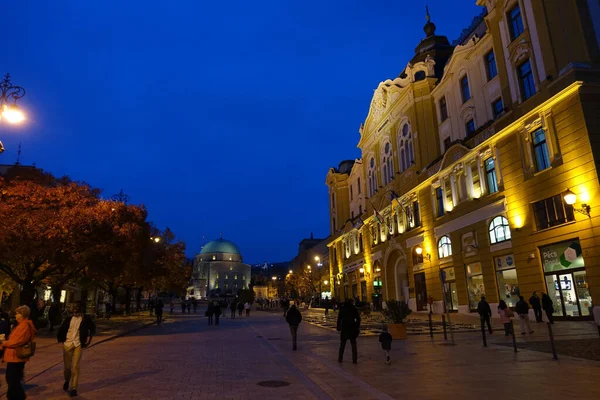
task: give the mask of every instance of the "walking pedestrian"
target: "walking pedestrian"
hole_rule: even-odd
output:
[[[533,308],[536,320],[536,322],[540,323],[543,322],[542,315],[542,308],[540,299],[536,291],[534,291],[532,296],[530,297],[529,302]]]
[[[149,315],[153,317],[155,305],[155,300],[152,298],[151,298],[148,303]]]
[[[512,323],[511,318],[513,314],[512,310],[507,305],[504,300],[500,300],[498,308],[498,312],[500,316],[500,319],[504,326],[505,336],[508,336],[512,334]]]
[[[212,302],[209,302],[207,308],[206,315],[208,318],[208,324],[209,326],[213,325],[214,306]]]
[[[193,309],[193,312],[196,313],[198,304],[196,299],[194,298],[196,297],[192,297],[191,301]]]
[[[240,318],[242,317],[242,313],[244,309],[244,304],[240,301],[237,305],[238,314]]]
[[[481,325],[483,330],[487,323],[488,330],[491,335],[493,332],[490,322],[490,320],[492,313],[491,308],[486,300],[486,296],[481,296],[481,300],[478,304],[477,312],[479,313],[481,320]]]
[[[247,317],[249,317],[250,316],[251,306],[249,302],[246,302],[244,305],[246,316]]]
[[[230,304],[231,316],[232,319],[235,319],[236,310],[237,306],[237,304],[235,300],[232,300]]]
[[[299,325],[302,321],[302,317],[301,313],[296,306],[292,304],[286,315],[286,321],[289,325],[292,338],[293,346],[293,351],[297,351],[297,333]]]
[[[357,364],[357,347],[356,338],[358,337],[360,330],[360,325],[361,319],[358,311],[354,305],[354,301],[352,299],[348,299],[342,307],[338,314],[337,329],[340,333],[341,342],[340,342],[338,362],[342,363],[344,352],[347,340],[350,340],[352,351],[352,359],[354,364]]]
[[[215,321],[215,325],[219,326],[219,318],[221,314],[221,308],[218,302],[215,301],[214,304],[214,311]]]
[[[57,318],[58,314],[58,305],[56,301],[53,301],[50,305],[50,307],[48,311],[49,332],[53,332],[53,328]]]
[[[545,312],[549,322],[554,325],[553,318],[554,309],[553,306],[553,302],[552,300],[546,293],[542,292],[542,307]]]
[[[324,315],[326,316],[328,315],[329,307],[329,299],[327,295],[325,298],[325,303],[324,308],[325,306],[325,311]]]
[[[531,328],[529,320],[529,314],[528,316],[529,307],[528,303],[525,301],[523,296],[519,296],[520,300],[516,303],[515,308],[516,311],[519,316],[519,319],[521,334],[524,335],[528,333],[531,334],[534,332]]]
[[[59,343],[63,343],[64,379],[63,390],[69,392],[70,397],[77,396],[78,379],[82,354],[82,349],[89,346],[96,331],[96,326],[89,315],[82,315],[81,305],[77,302],[73,309],[73,315],[65,319],[58,331],[57,338]]]
[[[386,364],[390,364],[391,362],[390,353],[389,353],[391,349],[392,337],[390,333],[389,334],[388,329],[386,325],[384,325],[383,330],[380,334],[379,337],[379,341],[381,344],[382,349],[385,351],[386,360]]]
[[[161,325],[162,324],[162,320],[164,305],[162,299],[158,299],[155,305],[155,311],[157,319],[157,325]]]
[[[113,308],[111,303],[107,302],[106,301],[105,307],[106,305],[106,319],[110,320],[112,312]]]
[[[175,305],[174,301],[171,297],[169,305],[170,307],[170,314],[172,315],[174,311]]]
[[[6,372],[6,381],[8,386],[7,393],[7,400],[22,400],[26,398],[25,391],[22,383],[25,364],[30,358],[20,358],[18,350],[34,340],[36,331],[33,322],[29,319],[30,313],[30,308],[26,306],[21,306],[16,308],[15,313],[17,324],[11,333],[9,338],[2,341],[0,347],[4,352],[3,357],[3,361],[7,363]]]

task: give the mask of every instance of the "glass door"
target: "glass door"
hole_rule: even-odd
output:
[[[452,281],[446,283],[446,306],[447,312],[458,311],[458,297],[457,293],[456,282]]]
[[[425,277],[425,273],[418,273],[414,275],[417,310],[418,311],[427,311],[427,295]]]
[[[555,316],[562,316],[564,315],[563,311],[562,300],[560,293],[559,285],[557,281],[557,276],[554,274],[545,276],[546,281],[547,293],[553,302],[554,313],[552,314]]]
[[[559,281],[559,286],[562,298],[563,309],[566,316],[569,317],[578,317],[581,315],[580,311],[574,283],[572,273],[558,275]]]
[[[546,283],[548,294],[554,303],[554,315],[559,316],[572,317],[576,318],[581,317],[588,317],[591,315],[592,303],[592,299],[589,292],[587,279],[585,270],[566,273],[546,275]]]
[[[591,296],[589,290],[589,286],[586,277],[586,271],[579,271],[573,273],[575,283],[575,287],[580,308],[581,316],[589,316],[593,313],[591,311],[593,305]]]

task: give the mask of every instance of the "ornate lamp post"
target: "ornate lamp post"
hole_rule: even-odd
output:
[[[23,113],[16,104],[18,99],[22,98],[25,94],[25,89],[19,86],[15,86],[11,83],[9,74],[7,73],[4,79],[0,84],[0,120],[5,120],[9,123],[13,124],[17,124],[23,121],[25,117]],[[4,152],[4,147],[0,141],[0,153]]]

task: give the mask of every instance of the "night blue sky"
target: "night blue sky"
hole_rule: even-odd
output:
[[[29,115],[27,124],[17,129],[0,122],[0,137],[8,151],[0,156],[0,164],[14,163],[19,142],[23,144],[22,164],[34,164],[57,175],[65,174],[103,189],[106,198],[123,188],[133,203],[145,203],[151,218],[160,229],[169,226],[187,245],[188,256],[200,251],[203,235],[210,241],[220,234],[238,244],[247,262],[282,261],[295,257],[298,242],[313,231],[318,238],[329,235],[328,197],[325,179],[328,169],[343,160],[358,157],[359,124],[365,119],[373,91],[380,81],[397,76],[413,55],[414,49],[422,38],[426,3],[438,32],[453,41],[480,11],[473,0],[318,0],[291,1],[115,0],[96,1],[80,0],[18,0],[3,3],[3,37],[0,73],[11,72],[14,83],[25,87],[28,95],[19,102]]]

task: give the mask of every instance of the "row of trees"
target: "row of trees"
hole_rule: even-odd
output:
[[[133,205],[120,201],[104,200],[100,198],[100,191],[84,183],[71,181],[68,177],[58,178],[35,168],[13,167],[0,180],[0,280],[1,290],[9,291],[20,285],[20,304],[29,304],[34,298],[36,287],[52,286],[54,300],[58,299],[64,285],[68,283],[77,284],[82,290],[82,298],[94,286],[103,289],[112,295],[114,305],[118,290],[125,290],[127,300],[137,288],[139,306],[141,291],[146,289],[181,291],[187,287],[191,271],[185,266],[184,243],[175,240],[175,235],[167,228],[163,233],[147,221],[147,209],[142,205]]]
[[[302,298],[306,301],[312,298],[319,298],[321,291],[329,291],[330,286],[328,269],[323,267],[317,267],[309,269],[305,267],[297,267],[291,274],[287,274],[285,281],[286,294],[293,298]]]

